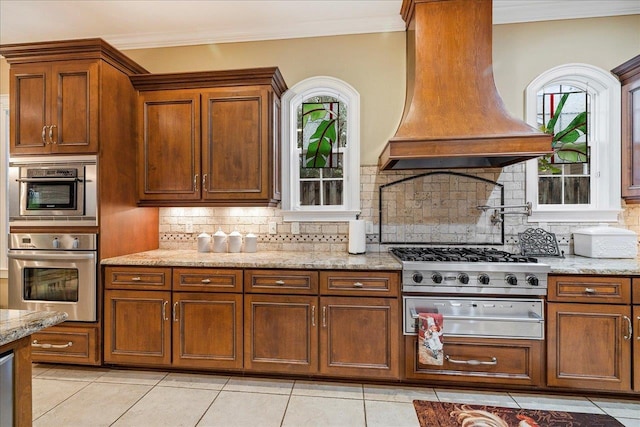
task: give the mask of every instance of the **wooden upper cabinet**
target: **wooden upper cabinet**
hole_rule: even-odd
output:
[[[622,128],[622,188],[622,197],[629,203],[640,203],[640,54],[612,70],[621,80],[622,88],[622,120],[621,124]]]
[[[61,61],[48,63],[20,64],[11,67],[10,75],[11,83],[11,136],[10,150],[12,154],[87,153],[98,152],[99,71],[99,61]]]
[[[158,91],[142,93],[139,99],[139,107],[140,139],[138,147],[139,161],[138,172],[139,199],[144,200],[200,200],[199,178],[201,174],[200,169],[200,95],[191,91]]]
[[[280,137],[279,133],[280,109],[280,97],[287,87],[277,67],[242,70],[131,76],[132,83],[139,92],[139,202],[145,206],[275,206],[280,199]]]

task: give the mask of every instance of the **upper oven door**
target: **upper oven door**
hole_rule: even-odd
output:
[[[96,321],[97,317],[96,294],[96,281],[97,263],[95,251],[44,251],[10,250],[8,254],[9,264],[9,308],[27,310],[59,311],[68,313],[68,320],[83,321]]]
[[[19,202],[20,216],[84,216],[84,166],[74,167],[21,167],[19,175]]]

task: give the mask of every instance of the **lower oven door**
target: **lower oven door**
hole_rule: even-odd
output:
[[[417,321],[420,313],[438,313],[443,315],[443,332],[445,336],[468,337],[531,339],[544,340],[544,299],[456,298],[421,296],[403,296],[404,314],[404,335],[414,335],[418,334]]]
[[[69,321],[85,321],[92,322],[97,320],[96,285],[97,263],[95,251],[74,251],[10,250],[8,254],[9,264],[9,308],[27,310],[59,311],[67,313]]]

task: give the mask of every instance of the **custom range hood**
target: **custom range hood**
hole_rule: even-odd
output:
[[[492,0],[403,0],[401,13],[407,25],[407,96],[402,120],[394,137],[390,139],[379,157],[378,165],[381,170],[412,169],[486,168],[501,167],[550,153],[552,136],[539,131],[522,121],[510,116],[495,86],[492,68]]]

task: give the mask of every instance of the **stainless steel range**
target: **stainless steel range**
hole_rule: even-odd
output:
[[[391,253],[403,263],[402,286],[404,310],[404,335],[413,335],[417,333],[417,320],[419,313],[441,313],[445,320],[445,333],[450,336],[465,336],[495,338],[544,339],[544,298],[547,293],[547,277],[550,267],[534,258],[517,255],[495,249],[481,248],[429,247],[391,248]]]

